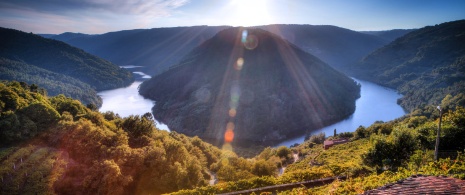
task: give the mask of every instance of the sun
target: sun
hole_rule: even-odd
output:
[[[252,26],[269,24],[270,20],[270,14],[268,10],[268,4],[267,0],[232,0],[230,5],[233,13],[231,13],[231,23],[235,26]]]

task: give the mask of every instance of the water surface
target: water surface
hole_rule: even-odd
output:
[[[328,136],[332,136],[336,128],[337,133],[346,132],[353,132],[361,125],[367,127],[374,123],[376,121],[389,121],[405,115],[407,113],[397,103],[397,99],[403,96],[399,94],[394,90],[366,81],[354,79],[357,82],[361,84],[361,97],[356,100],[356,110],[351,116],[346,119],[332,125],[313,131],[312,134],[317,134],[323,132]],[[275,146],[288,146],[298,143],[303,143],[305,135],[287,140]]]
[[[130,86],[111,90],[101,91],[97,94],[102,98],[103,102],[102,107],[98,110],[101,112],[112,111],[118,114],[122,117],[127,117],[131,115],[142,115],[148,112],[151,113],[151,109],[154,105],[154,101],[145,98],[141,96],[138,92],[138,88],[141,83],[145,80],[150,78],[150,76],[142,72],[137,70],[140,66],[121,66],[125,68],[132,70],[136,77],[136,81],[131,84]],[[157,123],[157,128],[165,130],[169,130],[167,126],[163,124]]]

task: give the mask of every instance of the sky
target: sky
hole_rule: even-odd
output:
[[[294,24],[333,25],[359,31],[420,28],[429,25],[433,25],[456,20],[465,19],[465,0],[0,0],[0,26],[40,34],[58,34],[66,32],[77,32],[89,34],[100,34],[108,32],[133,29],[145,29],[165,27],[208,25],[213,26],[223,25],[234,26],[251,26],[273,24]]]

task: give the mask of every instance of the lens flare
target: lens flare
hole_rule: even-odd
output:
[[[226,150],[233,151],[232,145],[229,143],[225,143],[222,147],[223,150]]]
[[[245,48],[250,49],[248,50],[252,50],[254,49],[258,46],[259,42],[258,41],[258,37],[254,35],[248,35],[247,38],[246,42],[244,44]]]
[[[246,49],[252,50],[256,48],[258,45],[259,44],[258,37],[252,34],[249,34],[247,30],[243,30],[242,33],[241,41]]]
[[[234,130],[235,126],[233,122],[228,122],[226,127],[228,131],[229,130]]]
[[[236,109],[235,108],[231,108],[229,111],[229,115],[232,119],[233,118],[236,116]]]
[[[246,43],[248,34],[248,31],[247,30],[243,30],[242,33],[241,41],[242,43]]]
[[[230,129],[227,129],[224,136],[224,141],[227,143],[231,143],[233,141],[234,137],[234,131]]]
[[[240,58],[238,58],[235,65],[235,69],[237,70],[241,70],[243,66],[244,62],[244,60],[241,56]]]

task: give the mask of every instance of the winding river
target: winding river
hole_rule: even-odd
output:
[[[356,110],[351,116],[346,119],[334,124],[315,131],[312,134],[323,132],[328,136],[333,134],[335,128],[338,133],[343,132],[352,132],[361,125],[368,126],[377,121],[389,121],[407,114],[396,102],[402,96],[394,90],[380,86],[370,82],[354,79],[357,82],[361,84],[361,97],[356,100]],[[126,117],[130,115],[141,115],[150,111],[155,102],[148,99],[144,99],[138,92],[139,85],[145,80],[151,77],[140,71],[138,66],[123,66],[123,68],[131,69],[136,77],[136,81],[127,87],[104,91],[99,92],[98,95],[102,97],[103,101],[103,105],[100,109],[101,112],[110,111],[117,113],[122,117]],[[275,146],[289,146],[297,143],[302,143],[305,136],[289,139]],[[169,130],[166,125],[157,123],[159,129]]]
[[[337,133],[346,132],[353,132],[361,125],[366,127],[372,124],[376,121],[389,121],[405,115],[407,113],[397,103],[397,98],[403,97],[394,90],[366,81],[360,80],[353,78],[356,82],[361,83],[361,97],[356,100],[356,110],[351,116],[346,119],[332,125],[317,130],[311,133],[316,134],[323,132],[328,136],[333,135],[335,128]],[[289,139],[275,146],[290,146],[296,143],[300,143],[304,142],[304,136],[300,136],[300,137]]]
[[[131,85],[127,87],[110,90],[102,91],[97,94],[102,98],[103,102],[102,107],[98,110],[102,112],[111,111],[118,114],[122,117],[127,117],[131,115],[142,115],[150,111],[151,114],[151,109],[154,105],[154,101],[145,98],[141,96],[138,92],[138,87],[143,81],[152,78],[139,70],[140,66],[120,66],[123,68],[130,69],[133,73],[136,79]],[[170,129],[165,125],[157,122],[156,127],[165,131]]]

